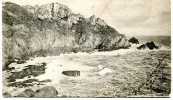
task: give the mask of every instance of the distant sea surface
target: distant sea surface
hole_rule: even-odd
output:
[[[133,37],[137,38],[140,43],[140,44],[144,44],[144,43],[152,41],[158,45],[161,46],[171,47],[171,36],[135,36]],[[127,39],[129,39],[134,36],[127,36]]]

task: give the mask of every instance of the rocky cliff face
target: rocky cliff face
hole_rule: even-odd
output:
[[[96,16],[94,15],[90,17],[89,20],[90,24],[93,25],[100,24],[98,25],[106,26],[107,25],[104,20],[100,19],[101,18],[96,18]]]
[[[72,15],[72,11],[66,6],[58,3],[50,3],[52,4],[48,4],[40,6],[32,6],[34,7],[30,6],[24,6],[25,9],[29,12],[33,14],[41,19],[50,18],[57,19],[66,17]]]
[[[126,48],[130,46],[130,45],[125,36],[120,34],[113,28],[107,25],[103,19],[97,18],[94,15],[87,19],[82,16],[83,15],[78,14],[74,14],[67,6],[57,3],[53,3],[40,6],[36,5],[37,6],[20,6],[16,4],[8,2],[4,2],[2,11],[3,25],[3,52],[4,64],[10,59],[25,59],[29,57],[38,56],[57,55],[61,53],[71,52],[86,51],[91,51],[95,49],[99,49],[101,51],[110,50],[114,50],[122,48]]]

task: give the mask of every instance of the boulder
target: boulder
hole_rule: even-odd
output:
[[[15,97],[33,97],[34,95],[34,91],[31,89],[27,89],[20,94]]]
[[[44,87],[35,91],[34,97],[56,97],[58,95],[58,91],[52,86],[48,86]]]
[[[80,76],[80,71],[74,70],[67,70],[69,71],[64,71],[61,73],[67,76],[74,76],[72,77]]]
[[[12,95],[8,93],[3,93],[3,97],[8,98],[12,97]]]
[[[138,38],[137,40],[135,37],[133,37],[127,41],[131,42],[129,43],[135,44],[139,44]]]

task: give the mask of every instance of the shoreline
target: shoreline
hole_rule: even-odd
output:
[[[45,85],[36,86],[32,87],[33,86],[29,87],[35,90],[35,89],[48,85],[52,85],[56,88],[59,93],[60,96],[65,95],[74,97],[77,96],[83,97],[104,96],[104,95],[99,94],[105,91],[99,89],[101,88],[110,90],[106,92],[115,91],[111,93],[107,96],[115,97],[128,96],[130,89],[125,90],[127,93],[124,94],[122,89],[123,85],[124,84],[124,85],[130,84],[126,82],[126,81],[130,79],[131,84],[135,84],[135,82],[139,81],[139,82],[146,78],[147,74],[146,73],[151,71],[153,66],[155,66],[158,62],[158,58],[156,58],[166,54],[170,54],[172,52],[170,51],[162,51],[158,50],[156,51],[152,50],[154,51],[148,51],[130,52],[126,54],[116,54],[116,55],[112,53],[113,51],[110,52],[110,55],[105,54],[101,53],[102,55],[96,54],[98,53],[92,54],[83,53],[71,54],[64,54],[57,57],[48,57],[47,62],[46,70],[47,74],[43,74],[42,78],[44,78],[42,80],[46,79],[50,79],[47,77],[52,77],[51,79],[52,81],[58,79],[57,81],[44,83]],[[68,77],[60,74],[64,70],[68,70],[70,69],[74,69],[78,70],[82,73],[81,76],[77,77]],[[99,65],[104,66],[112,71],[111,73],[107,73],[104,75],[99,75],[98,67]],[[90,94],[89,95],[87,91],[94,92],[93,90],[97,90],[99,92],[95,94],[95,93]],[[100,84],[99,88],[95,89],[93,88],[96,88],[91,86],[95,84]],[[39,63],[41,63],[40,61],[44,62],[47,60],[36,58],[37,59],[35,62],[39,61]],[[17,95],[17,93],[21,93],[24,89],[20,89],[21,92],[17,91],[12,95]],[[80,89],[82,88],[79,87],[87,87],[91,89],[81,90]],[[71,90],[75,90],[77,92],[68,94]],[[75,88],[72,88],[74,84],[74,83],[78,85],[74,87]],[[93,82],[96,78],[98,82]],[[34,64],[31,60],[30,64]],[[11,90],[10,93],[14,92],[15,91]],[[86,93],[82,93],[82,91],[86,91]],[[57,66],[62,65],[62,68]],[[38,78],[39,80],[39,76],[35,78],[37,79]],[[117,87],[116,85],[114,86],[113,84],[117,84]],[[55,71],[53,72],[51,74],[51,71]],[[138,76],[136,78],[136,75],[140,75]],[[170,59],[171,58],[167,59],[169,61]],[[167,64],[170,66],[170,63]],[[128,86],[127,86],[128,89],[130,87]],[[58,71],[54,70],[57,69]],[[50,76],[48,75],[53,74]],[[121,82],[123,82],[123,83],[122,85]],[[63,83],[64,85],[61,84]]]

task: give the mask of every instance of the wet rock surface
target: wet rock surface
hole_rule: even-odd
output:
[[[27,89],[20,94],[15,97],[33,97],[34,95],[34,91],[31,89]]]
[[[8,98],[12,97],[13,96],[9,93],[3,93],[3,97]]]
[[[47,86],[45,87],[44,87],[35,91],[34,96],[35,97],[56,97],[58,95],[58,91],[52,86]]]
[[[38,85],[43,85],[48,82],[51,82],[51,80],[46,80],[40,81],[37,79],[28,79],[28,80],[16,82],[12,82],[8,84],[8,86],[15,87],[24,88],[29,86]]]
[[[42,63],[39,65],[29,65],[24,67],[26,68],[21,71],[17,72],[12,72],[12,73],[8,78],[9,82],[13,82],[17,79],[21,79],[27,76],[32,76],[36,77],[37,76],[45,73],[45,69],[46,63]]]
[[[61,73],[67,76],[74,76],[72,77],[80,76],[80,71],[74,70],[66,70],[68,71],[64,71]]]
[[[13,97],[18,97],[16,98],[21,97],[32,97],[37,98],[52,97],[58,97],[58,91],[52,86],[45,86],[45,87],[38,89],[35,91],[34,91],[31,89],[27,89],[22,92],[16,96]]]

